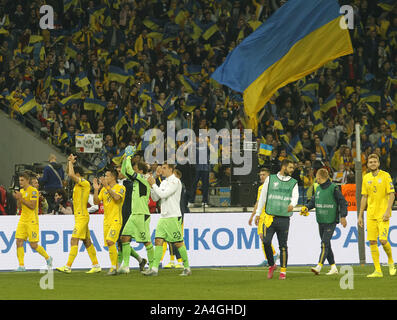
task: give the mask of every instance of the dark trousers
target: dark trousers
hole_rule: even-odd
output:
[[[273,253],[271,243],[272,245],[272,239],[275,233],[276,233],[279,244],[280,254],[280,265],[283,269],[287,267],[288,253],[288,249],[287,245],[290,219],[289,217],[283,217],[275,216],[272,223],[269,227],[265,229],[264,240],[263,239],[264,247],[269,266],[273,266],[275,262],[274,261]]]
[[[202,185],[202,202],[207,203],[208,205],[209,187],[209,171],[205,171],[199,170],[201,171],[196,171],[195,177],[194,179],[191,197],[189,202],[194,204],[195,200],[196,192],[198,183],[201,179]]]
[[[328,259],[327,260],[330,265],[335,264],[334,255],[331,246],[331,239],[333,235],[334,231],[336,227],[336,223],[319,223],[319,232],[321,240],[321,251],[319,259],[319,264],[324,264],[325,259]]]
[[[47,201],[48,205],[48,211],[49,213],[53,211],[54,210],[56,205],[55,202],[55,196],[56,190],[45,190],[44,196]]]

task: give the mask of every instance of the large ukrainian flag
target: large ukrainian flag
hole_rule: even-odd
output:
[[[289,0],[255,31],[242,41],[227,57],[223,64],[212,74],[212,78],[238,92],[243,92],[245,109],[251,129],[257,129],[257,112],[261,110],[269,99],[278,89],[311,73],[325,64],[341,56],[353,53],[349,30],[340,28],[340,22],[343,17],[339,14],[340,7],[336,0]]]

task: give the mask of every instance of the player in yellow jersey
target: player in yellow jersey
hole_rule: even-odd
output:
[[[51,268],[53,259],[47,253],[42,246],[38,245],[39,239],[39,224],[38,217],[39,191],[29,184],[31,178],[28,173],[23,173],[19,175],[20,191],[15,191],[14,196],[17,201],[18,208],[21,208],[21,216],[18,223],[15,236],[17,248],[17,255],[19,266],[15,271],[26,271],[24,264],[24,250],[23,243],[28,240],[31,247],[33,249],[45,258],[48,267]]]
[[[125,199],[126,189],[124,186],[117,184],[118,173],[115,169],[106,171],[105,177],[101,177],[100,182],[103,187],[99,193],[100,185],[96,179],[93,180],[94,194],[94,203],[98,206],[102,200],[104,207],[104,238],[105,244],[108,248],[111,263],[111,267],[107,275],[117,275],[117,263],[118,253],[116,245],[117,240],[118,240],[122,225],[122,207]]]
[[[90,192],[90,183],[85,179],[83,177],[84,172],[82,168],[74,165],[77,156],[70,155],[68,159],[68,175],[75,183],[73,191],[73,207],[75,222],[71,240],[71,247],[68,260],[65,266],[56,269],[60,272],[71,273],[71,267],[78,252],[78,244],[81,239],[85,246],[93,266],[87,273],[96,273],[101,271],[96,255],[96,251],[91,241],[89,229],[88,225],[89,221],[89,214],[87,209],[87,205]]]
[[[379,259],[379,252],[377,244],[379,239],[388,257],[389,275],[395,275],[396,271],[392,255],[392,249],[390,243],[388,242],[389,222],[392,206],[394,202],[394,187],[390,175],[386,172],[379,169],[380,165],[379,156],[375,154],[371,154],[368,158],[367,163],[368,173],[364,176],[362,184],[362,196],[358,222],[360,227],[364,226],[363,217],[364,211],[367,207],[367,235],[370,245],[371,253],[373,260],[375,271],[366,277],[383,277]]]
[[[266,168],[262,168],[259,173],[260,180],[261,184],[258,189],[257,196],[257,200],[254,207],[253,211],[249,219],[249,224],[251,227],[253,219],[255,215],[260,195],[262,190],[263,184],[266,179],[270,174],[270,170]],[[266,227],[265,224],[265,216],[266,218],[265,207],[262,211],[257,227],[257,231],[262,243],[262,248],[265,258],[265,259],[264,263],[266,266],[267,262],[266,254],[264,250],[263,237],[264,231]],[[274,260],[276,261],[278,257],[274,248],[272,244],[273,256],[274,254]]]

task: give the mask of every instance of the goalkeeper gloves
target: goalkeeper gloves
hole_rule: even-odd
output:
[[[130,145],[126,147],[125,150],[125,155],[126,157],[131,156],[133,156],[134,155],[136,151],[136,147],[134,146],[130,146]]]
[[[308,216],[309,214],[308,208],[306,206],[302,206],[301,210],[300,215],[304,216]]]

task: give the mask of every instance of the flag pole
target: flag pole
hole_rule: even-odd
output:
[[[359,211],[360,213],[361,201],[362,177],[361,149],[360,132],[360,124],[356,122],[355,127],[356,150],[355,169],[355,174],[356,192],[357,214],[357,220],[358,222]],[[364,265],[366,261],[365,256],[365,247],[364,228],[357,224],[358,234],[358,243],[359,259],[360,265]]]

